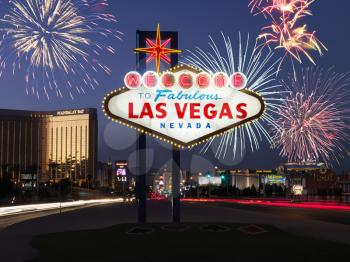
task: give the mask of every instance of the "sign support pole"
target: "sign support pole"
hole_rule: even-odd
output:
[[[146,223],[147,219],[147,203],[146,180],[146,148],[147,142],[146,135],[142,133],[138,133],[137,147],[137,151],[138,175],[136,181],[136,193],[138,208],[138,223]],[[136,61],[136,70],[141,74],[146,71],[146,64],[145,60],[146,58],[146,54],[138,53]],[[145,36],[141,31],[137,31],[136,36],[137,37],[136,42],[137,47],[145,47],[146,43]]]
[[[173,223],[179,223],[181,219],[181,214],[180,209],[181,211],[180,198],[180,182],[181,176],[180,178],[181,154],[180,149],[173,145],[172,150],[172,159],[173,157],[172,166],[172,215]],[[171,48],[174,49],[178,49],[178,33],[176,32],[172,32],[171,35],[172,39],[171,44]],[[178,54],[173,54],[171,57],[171,66],[174,67],[178,65]]]
[[[172,164],[172,218],[174,223],[179,223],[181,214],[180,211],[180,163],[180,158],[181,154],[180,153],[180,149],[174,146],[173,145],[172,152],[173,161]]]
[[[146,141],[147,143],[146,136],[143,134],[139,134],[138,137],[138,146],[137,144],[138,155],[139,173],[137,179],[137,186],[136,184],[137,190],[138,214],[138,223],[146,223],[147,215],[146,216],[147,209],[146,211],[147,204],[146,206],[147,201],[146,182]]]
[[[139,133],[137,142],[139,173],[137,178],[136,191],[138,206],[138,223],[146,223],[146,202],[147,198],[146,185],[146,136],[145,134]],[[173,222],[180,222],[180,149],[173,147],[172,152],[173,159],[172,190],[172,210]],[[140,31],[138,30],[136,34],[137,35],[136,44],[138,48],[144,48],[146,45],[146,38],[156,38],[156,31]],[[136,61],[136,70],[142,75],[146,70],[146,53],[138,53]],[[172,38],[171,45],[171,49],[178,49],[178,32],[162,32],[162,39]],[[171,66],[174,67],[178,64],[178,54],[171,54]]]

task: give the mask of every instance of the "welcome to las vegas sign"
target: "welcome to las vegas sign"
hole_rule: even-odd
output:
[[[186,65],[181,65],[160,74],[156,72],[149,71],[142,75],[136,72],[129,72],[125,77],[124,81],[125,87],[113,91],[106,96],[103,102],[103,109],[108,118],[125,125],[134,128],[138,131],[155,137],[182,148],[190,148],[214,137],[257,119],[264,113],[265,107],[264,101],[258,94],[246,89],[247,80],[243,73],[238,72],[229,76],[223,72],[211,74]]]

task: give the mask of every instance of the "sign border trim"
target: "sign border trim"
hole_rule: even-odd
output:
[[[266,110],[266,106],[263,98],[253,91],[246,89],[236,91],[242,92],[252,96],[258,99],[262,105],[261,109],[258,114],[252,117],[246,119],[238,123],[230,125],[226,127],[209,134],[201,137],[188,143],[185,143],[160,133],[142,125],[133,122],[124,118],[112,114],[108,108],[109,101],[114,97],[121,94],[129,91],[129,89],[125,87],[121,87],[110,92],[104,97],[102,105],[102,109],[106,117],[111,120],[145,134],[161,140],[175,146],[183,149],[187,148],[190,149],[194,147],[210,140],[216,137],[221,136],[227,133],[236,128],[239,128],[246,124],[260,119]],[[195,73],[199,73],[203,71],[187,65],[179,65],[164,72],[177,72],[183,70],[183,69],[191,71]]]

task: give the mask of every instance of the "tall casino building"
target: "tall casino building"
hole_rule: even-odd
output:
[[[96,179],[97,160],[97,109],[87,109],[67,110],[47,112],[28,111],[10,110],[0,109],[0,176],[10,175],[13,180],[20,180],[22,174],[36,174],[40,182],[54,181],[58,181],[64,177],[80,185],[84,182],[93,181]]]

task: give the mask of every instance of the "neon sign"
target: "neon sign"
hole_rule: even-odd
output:
[[[217,136],[255,120],[261,116],[265,109],[265,103],[259,95],[246,89],[247,79],[242,73],[238,72],[229,76],[222,72],[218,72],[212,75],[208,73],[186,65],[182,65],[161,74],[152,71],[146,72],[143,76],[136,72],[130,72],[124,78],[125,86],[108,94],[103,101],[103,109],[108,118],[147,134],[182,148],[190,148]]]
[[[167,48],[167,45],[171,42],[171,38],[169,38],[161,44],[161,37],[160,26],[158,23],[156,34],[156,39],[155,44],[151,39],[147,38],[146,37],[146,42],[149,47],[143,48],[136,48],[135,51],[136,52],[149,54],[149,57],[146,62],[148,63],[154,60],[156,61],[156,65],[157,73],[161,72],[160,71],[160,65],[162,60],[168,64],[170,64],[171,61],[167,54],[181,53],[181,50],[179,50]]]
[[[188,89],[194,87],[201,88],[207,88],[211,86],[218,89],[230,87],[235,89],[240,90],[245,88],[247,83],[247,78],[243,73],[237,72],[233,73],[230,77],[224,72],[218,72],[213,75],[211,75],[205,72],[201,72],[195,75],[193,74],[184,72],[179,74],[175,74],[171,72],[165,72],[159,76],[156,72],[150,71],[146,72],[142,77],[137,71],[132,71],[127,73],[124,79],[124,83],[127,88],[132,89],[136,89],[142,87],[151,88],[149,89],[160,87],[171,88],[177,85],[184,89]]]

